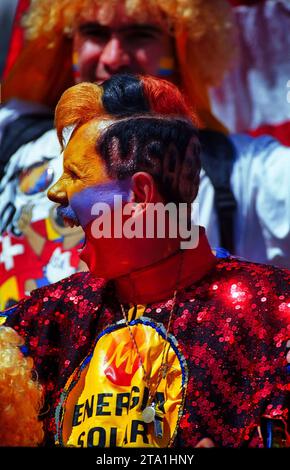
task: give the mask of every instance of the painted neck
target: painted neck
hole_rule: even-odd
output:
[[[115,284],[118,298],[123,303],[139,303],[143,304],[155,302],[167,299],[173,296],[175,289],[179,290],[187,287],[196,282],[206,275],[216,264],[216,260],[210,248],[203,228],[200,226],[200,236],[198,246],[194,249],[188,249],[184,250],[178,249],[173,253],[145,267],[137,269],[115,279]]]

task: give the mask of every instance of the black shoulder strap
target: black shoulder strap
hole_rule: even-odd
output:
[[[215,207],[217,211],[219,222],[220,236],[221,246],[227,249],[230,253],[234,253],[234,218],[236,206],[236,202],[230,186],[230,181],[234,159],[235,159],[236,151],[230,139],[222,133],[208,130],[201,130],[200,133],[201,147],[202,145],[201,158],[202,166],[211,181],[215,190]]]
[[[5,127],[3,133],[1,144],[0,159],[0,179],[3,175],[5,166],[11,157],[21,146],[38,138],[47,131],[53,128],[53,114],[48,112],[49,113],[36,113],[23,115]]]

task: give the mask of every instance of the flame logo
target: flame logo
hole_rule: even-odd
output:
[[[133,378],[137,370],[142,366],[137,353],[129,335],[126,335],[126,338],[117,343],[114,340],[111,344],[110,347],[105,356],[104,361],[104,373],[106,376],[113,384],[121,386],[130,386]],[[140,339],[140,335],[136,334],[136,341],[138,346],[138,350],[142,360],[143,364],[145,355],[148,348],[144,340],[144,334]]]

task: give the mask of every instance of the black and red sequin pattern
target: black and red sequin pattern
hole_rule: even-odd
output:
[[[268,266],[249,263],[228,258],[219,261],[213,270],[202,280],[178,294],[178,307],[174,314],[171,329],[188,364],[189,380],[184,412],[176,440],[178,446],[194,446],[204,437],[211,438],[218,447],[263,446],[258,430],[262,415],[286,421],[290,418],[288,414],[290,385],[287,373],[286,347],[290,334],[290,273]],[[70,375],[91,349],[96,335],[105,327],[121,319],[121,313],[113,288],[87,273],[78,273],[56,284],[35,291],[29,299],[21,302],[8,317],[7,324],[14,327],[27,341],[28,352],[34,359],[39,378],[46,388],[46,402],[44,412],[45,425],[48,432],[48,441],[52,443],[55,430],[54,416],[60,393]],[[172,300],[165,302],[146,306],[145,315],[164,323],[166,327]]]

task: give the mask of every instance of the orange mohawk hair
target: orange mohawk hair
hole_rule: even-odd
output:
[[[93,119],[100,118],[102,119],[111,118],[119,119],[126,116],[131,116],[146,113],[164,116],[170,116],[174,117],[179,116],[189,119],[198,128],[198,118],[187,104],[184,97],[175,85],[165,80],[149,76],[137,76],[126,74],[119,74],[112,77],[101,85],[84,82],[71,87],[63,93],[56,108],[55,115],[55,123],[59,141],[63,150],[65,139],[63,133],[64,129],[70,126],[77,128]]]
[[[180,115],[190,119],[196,127],[199,127],[199,121],[197,116],[186,102],[185,98],[176,86],[166,80],[149,76],[140,76],[146,98],[148,99],[151,111],[157,114],[164,115]]]
[[[83,82],[67,89],[62,95],[56,107],[55,114],[55,123],[58,139],[63,150],[64,142],[63,130],[70,126],[74,126],[79,127],[83,124],[91,120],[107,113],[103,106],[102,99],[103,90],[102,87],[95,84]]]

